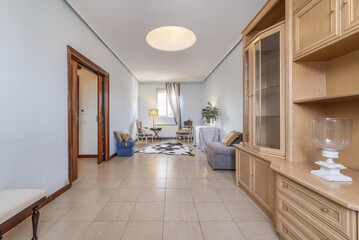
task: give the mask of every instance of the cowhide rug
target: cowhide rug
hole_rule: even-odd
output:
[[[182,144],[183,143],[176,143],[164,142],[166,143],[162,143],[150,146],[144,149],[135,151],[135,153],[155,154],[177,155],[184,155],[193,156],[195,155],[191,153],[192,151],[192,149],[187,146]]]

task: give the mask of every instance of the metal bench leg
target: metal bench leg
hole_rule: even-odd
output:
[[[32,240],[37,240],[38,238],[37,233],[37,229],[38,225],[39,217],[40,214],[38,210],[38,206],[37,206],[33,209],[32,220],[33,232],[33,236]]]

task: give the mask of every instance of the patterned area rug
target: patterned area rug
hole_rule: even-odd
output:
[[[181,143],[176,143],[164,142],[166,143],[162,143],[150,146],[144,149],[135,151],[135,153],[155,154],[178,155],[184,155],[193,156],[195,155],[190,152],[193,152],[191,148]]]

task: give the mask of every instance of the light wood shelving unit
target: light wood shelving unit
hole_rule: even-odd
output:
[[[236,182],[273,221],[277,231],[283,239],[348,239],[359,240],[359,193],[357,188],[359,183],[359,0],[269,0],[256,16],[243,31],[244,93],[244,145],[236,145]],[[312,119],[319,117],[345,117],[353,119],[353,135],[352,144],[345,150],[340,153],[340,158],[335,160],[350,169],[342,171],[354,179],[352,183],[342,183],[330,182],[311,175],[310,170],[319,168],[313,162],[324,159],[321,155],[321,150],[312,143]],[[265,34],[280,26],[283,28],[283,44],[281,44],[281,79],[280,84],[271,84],[270,80],[265,87],[256,88],[256,42],[260,41]],[[274,118],[279,116],[283,120],[280,124],[280,141],[284,143],[278,150],[275,144],[262,147],[257,145],[258,130],[256,128],[257,117]],[[281,112],[273,112],[270,107],[255,103],[257,91],[263,98],[277,96],[276,103],[280,105]],[[271,131],[278,132],[273,126]],[[272,73],[268,70],[267,77]],[[256,114],[260,110],[261,114]]]

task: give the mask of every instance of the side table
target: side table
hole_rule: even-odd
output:
[[[151,129],[154,133],[154,138],[157,138],[159,140],[161,139],[159,138],[158,133],[163,129],[161,128],[150,128],[150,131]]]

